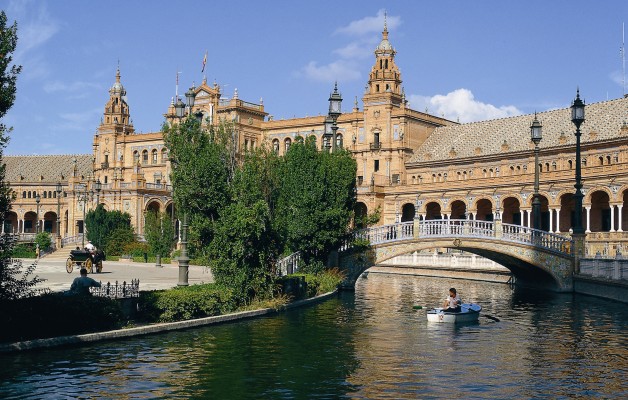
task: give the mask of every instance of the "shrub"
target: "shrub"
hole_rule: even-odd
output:
[[[0,306],[0,318],[3,322],[3,327],[0,331],[0,341],[18,341],[102,331],[121,328],[126,322],[119,302],[108,298],[85,296],[65,296],[61,294],[55,293],[3,302]]]
[[[41,232],[36,235],[35,239],[35,243],[39,245],[39,248],[43,251],[49,249],[52,243],[52,239],[50,234],[47,232]]]
[[[171,322],[218,315],[234,311],[236,307],[232,290],[213,284],[205,284],[186,287],[178,287],[170,290],[160,291],[141,292],[139,302],[140,311],[138,315],[139,319],[148,322]]]
[[[327,269],[315,274],[305,273],[298,273],[289,276],[303,276],[305,279],[307,291],[306,297],[312,297],[336,290],[345,277],[343,273],[338,268]]]
[[[34,246],[31,244],[17,244],[12,250],[12,254],[10,255],[14,258],[35,258],[36,254]]]
[[[148,253],[149,251],[148,245],[146,243],[138,242],[133,242],[126,244],[123,248],[122,254],[130,255],[134,258],[137,257],[141,257],[143,262],[144,253]]]

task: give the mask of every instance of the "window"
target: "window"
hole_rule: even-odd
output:
[[[134,165],[138,164],[139,162],[139,153],[138,151],[134,151],[133,154],[133,159]]]
[[[152,152],[152,164],[157,164],[158,160],[158,153],[156,149],[153,149]]]
[[[336,137],[336,147],[338,148],[342,148],[343,146],[343,138],[342,134],[337,134]]]
[[[573,162],[572,160],[568,160],[568,165],[569,169],[573,169]]]
[[[145,149],[142,153],[142,162],[143,164],[147,164],[148,162],[148,151],[146,150]]]
[[[279,141],[278,139],[274,139],[272,143],[273,143],[273,150],[276,154],[279,153]]]
[[[23,191],[22,196],[22,198],[26,198],[26,191]]]
[[[161,162],[166,164],[168,156],[166,148],[162,148],[161,153]]]
[[[291,145],[291,140],[292,139],[289,138],[285,139],[284,143],[285,147],[284,151],[287,152],[289,149]]]
[[[374,160],[374,172],[378,172],[379,170],[379,160]]]

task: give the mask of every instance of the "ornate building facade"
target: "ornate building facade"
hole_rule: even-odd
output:
[[[414,219],[467,218],[486,220],[501,218],[505,222],[530,226],[534,180],[534,145],[530,137],[530,126],[535,116],[528,115],[463,124],[411,109],[405,97],[400,70],[395,62],[396,51],[391,44],[385,26],[380,44],[375,48],[375,62],[371,69],[360,109],[356,95],[352,111],[341,114],[337,121],[335,145],[350,150],[357,163],[358,206],[355,213],[364,214],[380,209],[382,224]],[[168,155],[160,132],[139,134],[134,129],[124,87],[118,69],[90,155],[29,157],[6,156],[7,178],[18,196],[3,229],[18,233],[34,232],[37,226],[56,234],[56,216],[61,215],[61,237],[75,237],[83,232],[83,210],[93,208],[98,201],[108,209],[128,212],[138,233],[143,234],[144,213],[150,209],[173,213]],[[582,171],[585,195],[583,220],[588,234],[589,250],[611,253],[622,249],[627,241],[628,213],[623,209],[628,196],[628,97],[586,105],[586,123],[582,126]],[[320,147],[324,147],[325,116],[275,120],[266,112],[262,101],[255,103],[240,100],[236,91],[231,98],[225,98],[219,85],[204,82],[187,92],[194,98],[194,105],[186,111],[202,118],[203,123],[215,125],[224,120],[234,123],[237,146],[241,153],[266,143],[281,155],[299,138],[313,136]],[[574,208],[575,131],[567,107],[537,114],[543,130],[539,161],[542,228],[551,232],[569,234]],[[175,110],[180,100],[174,98],[164,115],[167,123],[178,123]],[[56,183],[61,182],[62,190],[56,197]],[[40,204],[34,201],[36,194],[40,194]]]

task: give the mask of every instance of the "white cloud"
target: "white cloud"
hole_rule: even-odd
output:
[[[341,34],[358,37],[357,39],[350,42],[342,47],[335,49],[332,53],[340,59],[321,65],[316,61],[312,61],[295,74],[297,76],[303,76],[313,80],[326,82],[341,81],[351,81],[360,79],[363,65],[359,65],[357,61],[372,56],[374,50],[381,39],[380,32],[382,32],[384,27],[384,19],[385,11],[382,9],[375,15],[351,22],[347,25],[336,30],[334,34]],[[394,29],[401,24],[401,17],[397,16],[386,16],[386,22],[389,29]]]
[[[410,107],[419,111],[423,111],[452,120],[458,120],[463,123],[508,117],[524,114],[514,106],[510,105],[504,106],[496,106],[478,101],[474,97],[473,93],[467,89],[461,88],[444,95],[427,96],[413,95],[408,96]]]
[[[95,109],[74,113],[65,113],[59,114],[60,121],[52,126],[52,130],[59,131],[66,131],[70,130],[75,131],[80,131],[91,132],[97,124],[95,121],[97,121],[98,116],[102,114],[102,108],[93,108]]]
[[[340,33],[355,36],[361,36],[372,33],[383,31],[385,10],[381,8],[374,17],[368,17],[355,21],[350,22],[347,26],[337,29],[335,33]],[[386,16],[386,22],[389,30],[397,28],[401,23],[401,17],[397,16]]]
[[[16,20],[18,24],[18,44],[15,53],[15,59],[16,63],[23,63],[23,57],[29,52],[41,46],[53,37],[59,30],[59,23],[50,16],[44,3],[32,1],[12,1],[8,8],[8,17]]]
[[[350,81],[360,79],[361,76],[357,65],[353,62],[345,60],[340,60],[324,65],[320,65],[316,62],[312,61],[302,69],[298,75],[302,75],[310,79],[323,82],[346,81]]]

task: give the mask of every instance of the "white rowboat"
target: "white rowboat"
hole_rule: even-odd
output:
[[[442,308],[435,308],[427,312],[427,318],[428,322],[451,323],[477,322],[482,308],[480,305],[472,303],[461,304],[461,312],[444,312]]]

